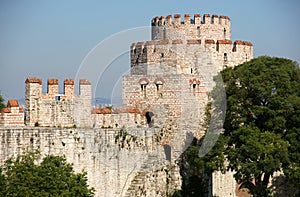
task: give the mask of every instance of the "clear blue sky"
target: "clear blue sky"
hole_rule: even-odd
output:
[[[158,15],[180,14],[191,13],[227,15],[231,18],[232,41],[238,39],[250,41],[254,44],[254,51],[255,57],[265,55],[284,57],[300,62],[300,10],[300,0],[185,0],[126,0],[112,0],[108,1],[92,0],[43,0],[0,0],[0,90],[5,99],[16,99],[23,98],[25,93],[25,79],[29,76],[34,76],[42,78],[45,85],[47,78],[58,78],[61,84],[64,78],[74,78],[82,62],[91,49],[103,40],[113,34],[126,29],[150,25],[151,18]],[[95,96],[109,97],[104,90],[102,96],[100,91]],[[124,57],[124,62],[122,66],[128,67],[128,61]],[[118,48],[116,43],[110,48]],[[111,78],[116,77],[111,73]],[[150,31],[148,37],[150,38]]]

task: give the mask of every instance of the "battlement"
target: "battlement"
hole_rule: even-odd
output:
[[[23,126],[24,124],[24,117],[23,108],[20,107],[18,101],[16,100],[10,100],[7,102],[7,106],[1,110],[0,117],[0,125],[7,126]]]
[[[251,47],[254,45],[250,42],[246,41],[237,40],[233,42],[231,40],[223,39],[224,40],[205,39],[203,43],[201,39],[190,39],[186,40],[182,39],[177,39],[175,40],[154,40],[143,42],[132,43],[131,46],[131,53],[134,54],[142,54],[147,52],[147,49],[153,49],[154,46],[167,45],[190,45],[195,44],[204,46],[205,45],[216,45],[215,49],[217,50],[221,45],[230,45],[231,47],[231,51],[238,52],[238,48],[237,47],[238,45],[242,45],[247,47]]]
[[[166,16],[167,17],[162,16],[158,16],[154,17],[151,21],[151,25],[154,26],[163,26],[182,25],[191,25],[191,24],[195,25],[208,24],[223,25],[225,26],[230,25],[230,18],[227,16],[220,15],[220,16],[213,14],[211,17],[210,14],[204,14],[202,20],[201,19],[201,15],[199,14],[194,14],[193,18],[191,18],[190,14],[185,14],[183,18],[182,18],[180,14],[175,14],[174,16],[170,15]]]
[[[85,79],[81,79],[79,82],[79,95],[74,95],[74,79],[65,79],[63,83],[63,93],[59,93],[59,80],[54,78],[47,79],[47,92],[42,94],[42,80],[38,78],[33,77],[33,78],[30,77],[25,80],[26,86],[26,125],[52,126],[59,127],[72,127],[75,125],[79,126],[84,125],[89,125],[88,120],[89,116],[91,113],[91,83]]]
[[[73,100],[74,92],[74,80],[72,79],[65,79],[64,81],[63,92],[61,95],[59,92],[59,80],[54,78],[51,78],[47,79],[47,92],[44,94],[42,94],[42,79],[41,79],[34,77],[28,77],[25,81],[26,85],[31,87],[32,90],[33,86],[37,86],[35,89],[35,93],[39,93],[36,95],[40,97],[43,99],[57,99],[58,95],[61,99]],[[90,87],[91,83],[88,80],[84,79],[80,79],[79,84],[79,88],[82,89],[82,86],[89,85]]]
[[[198,60],[192,60],[193,56],[193,53],[203,54],[207,53],[214,54],[216,58],[213,60],[219,64],[215,65],[220,71],[225,67],[232,67],[249,60],[253,58],[253,46],[251,42],[236,40],[234,42],[228,39],[215,39],[208,38],[204,39],[186,39],[164,40],[154,40],[143,42],[132,43],[131,48],[131,74],[146,74],[150,75],[160,73],[168,74],[172,73],[183,74],[190,74],[194,69],[199,70],[198,65],[190,66],[186,66],[191,63],[184,63],[186,60],[194,62]],[[163,63],[164,67],[159,66]]]

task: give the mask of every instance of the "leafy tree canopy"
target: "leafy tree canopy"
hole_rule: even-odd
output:
[[[29,152],[16,158],[9,158],[1,168],[0,166],[0,196],[81,196],[94,196],[94,188],[88,188],[86,172],[76,174],[73,170],[72,165],[66,162],[66,158],[65,157],[49,155],[42,160],[40,164],[36,164],[40,156],[39,151]]]
[[[6,105],[5,105],[3,97],[0,95],[0,113],[2,109],[6,107]]]
[[[227,149],[226,154],[229,161],[229,168],[236,171],[235,177],[238,182],[243,182],[254,178],[257,188],[265,194],[271,177],[276,172],[282,170],[290,181],[296,186],[299,186],[300,174],[300,147],[299,143],[300,137],[300,71],[298,63],[282,58],[276,58],[263,56],[252,60],[234,68],[225,69],[222,73],[227,95],[227,107],[224,136],[228,138]]]
[[[224,162],[226,158],[227,168],[235,171],[235,178],[238,183],[246,183],[251,180],[255,180],[255,187],[249,188],[252,193],[256,196],[264,197],[271,195],[267,186],[275,172],[283,171],[284,176],[291,186],[296,188],[300,188],[300,79],[300,72],[299,65],[295,62],[287,59],[281,58],[262,56],[240,65],[233,68],[227,68],[221,72],[226,91],[227,106],[224,130],[212,150],[203,157],[199,157],[199,148],[203,138],[188,148],[183,157],[183,171],[187,169],[190,173],[189,177],[203,173],[210,173],[216,170],[224,171]],[[177,191],[176,195],[190,196],[187,191],[193,188],[190,183],[184,184],[183,191]]]

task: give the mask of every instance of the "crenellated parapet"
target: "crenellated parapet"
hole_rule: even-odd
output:
[[[59,99],[68,100],[73,100],[74,98],[74,80],[72,79],[66,79],[64,80],[63,89],[63,93],[59,93],[59,83],[58,79],[52,78],[47,79],[47,91],[46,93],[42,93],[42,79],[37,78],[33,77],[29,77],[25,80],[26,86],[31,87],[29,88],[27,93],[31,95],[31,96],[40,97],[40,99],[51,100],[61,100]],[[92,86],[91,85],[89,81],[85,79],[81,79],[79,85],[79,89],[81,89],[86,85]],[[79,94],[80,95],[81,91]]]
[[[207,53],[214,54],[214,62],[219,63],[215,65],[220,71],[224,67],[232,67],[249,60],[253,58],[253,46],[251,42],[237,40],[233,42],[231,40],[225,39],[178,39],[174,40],[154,40],[143,42],[139,42],[131,44],[131,74],[158,74],[156,73],[164,74],[172,73],[183,74],[191,74],[175,68],[181,65],[194,64],[192,58],[194,58],[195,54]],[[159,66],[162,62],[165,66],[163,67]],[[189,60],[193,62],[187,63],[185,62]],[[163,71],[162,69],[167,69]]]
[[[180,14],[175,14],[174,16],[170,15],[166,16],[167,17],[162,16],[158,16],[153,18],[151,22],[152,27],[153,26],[162,26],[185,25],[197,25],[208,24],[221,25],[225,27],[227,27],[227,25],[230,25],[230,17],[221,15],[219,16],[215,14],[214,13],[211,17],[210,14],[204,14],[202,19],[200,14],[194,14],[193,18],[192,19],[190,14],[185,14],[183,18],[182,18]]]
[[[160,40],[191,39],[230,39],[230,17],[226,16],[221,15],[221,16],[214,14],[212,16],[208,14],[204,14],[202,18],[200,14],[195,14],[192,18],[190,14],[185,14],[182,18],[180,14],[175,14],[174,16],[168,15],[167,17],[161,16],[154,17],[151,21],[152,31],[152,40]]]
[[[59,93],[59,83],[58,79],[51,78],[47,80],[47,92],[45,93],[42,92],[42,80],[38,78],[33,77],[33,78],[30,77],[25,80],[26,86],[26,116],[25,121],[26,125],[33,126],[43,126],[66,127],[71,127],[75,125],[81,125],[83,119],[88,118],[91,113],[91,85],[89,81],[82,78],[79,83],[79,95],[74,94],[74,79],[65,79],[63,86],[63,93]],[[83,113],[87,111],[89,113]],[[84,116],[81,118],[79,117]]]

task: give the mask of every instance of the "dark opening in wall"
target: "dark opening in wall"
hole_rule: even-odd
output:
[[[148,113],[147,111],[145,115],[146,117],[147,123],[149,127],[153,127],[154,123],[154,113],[150,111],[148,111]]]
[[[141,90],[144,98],[146,98],[146,90],[147,84],[141,84]]]
[[[60,96],[55,96],[55,101],[60,101]]]
[[[164,58],[164,53],[161,53],[161,58]]]
[[[224,35],[224,39],[226,39],[226,29],[224,28],[223,33]]]
[[[156,84],[156,87],[158,92],[162,90],[162,88],[163,84]]]
[[[167,144],[164,145],[164,150],[166,158],[167,161],[171,162],[171,146]]]
[[[228,60],[227,55],[227,53],[224,53],[224,61],[227,61]]]

